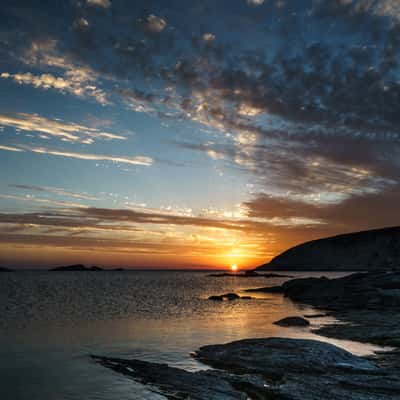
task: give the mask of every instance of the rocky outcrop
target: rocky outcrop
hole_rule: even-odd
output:
[[[93,357],[97,362],[116,371],[130,376],[140,382],[151,385],[167,398],[177,400],[191,399],[196,400],[233,400],[248,399],[259,400],[263,399],[288,400],[322,400],[329,392],[329,399],[342,400],[396,400],[400,389],[400,379],[385,368],[379,368],[371,361],[355,356],[348,352],[330,344],[309,340],[274,338],[265,339],[247,339],[226,344],[206,346],[199,349],[193,356],[199,360],[217,369],[197,372],[189,372],[163,364],[150,363],[138,360],[127,360],[103,357]]]
[[[247,300],[252,298],[249,296],[239,296],[238,294],[234,293],[225,293],[227,294],[219,295],[213,295],[208,298],[209,300],[218,301],[222,301],[227,300],[229,301],[241,299]]]
[[[400,346],[400,272],[372,272],[368,273],[358,273],[335,279],[321,278],[315,278],[297,279],[286,282],[280,286],[247,290],[251,292],[258,292],[281,293],[295,301],[312,305],[321,309],[330,310],[330,314],[339,319],[349,324],[335,324],[321,327],[317,332],[322,335],[344,339],[349,339],[391,346]]]
[[[285,327],[305,327],[310,325],[310,322],[304,318],[296,316],[291,316],[293,317],[287,317],[280,320],[274,322],[274,324]]]
[[[289,249],[279,255],[266,264],[261,266],[256,270],[296,270],[309,271],[314,270],[325,271],[366,271],[400,269],[400,227],[388,228],[345,234],[304,243]]]

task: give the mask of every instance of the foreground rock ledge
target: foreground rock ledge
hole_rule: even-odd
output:
[[[219,370],[211,370],[195,372],[189,372],[163,364],[151,363],[145,361],[93,356],[95,361],[106,367],[129,376],[142,383],[151,385],[150,389],[164,395],[169,399],[180,400],[188,399],[197,400],[283,399],[288,400],[398,400],[400,391],[400,379],[390,369],[380,368],[370,361],[353,355],[346,351],[330,344],[312,340],[276,338],[248,339],[225,344],[201,347],[193,357]]]

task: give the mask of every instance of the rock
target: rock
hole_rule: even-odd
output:
[[[283,289],[282,286],[274,286],[272,287],[266,287],[250,289],[247,289],[244,291],[249,292],[253,292],[272,293],[283,293]]]
[[[285,282],[279,287],[253,289],[249,292],[269,292],[282,293],[287,297],[295,301],[308,304],[323,310],[330,310],[328,314],[348,324],[335,324],[323,326],[313,332],[330,337],[373,343],[388,346],[400,346],[400,290],[396,289],[400,282],[400,272],[380,272],[358,273],[334,279],[318,278],[297,279]]]
[[[266,274],[262,274],[260,275],[266,278],[293,278],[293,276],[292,275],[288,275],[272,273],[268,273]]]
[[[233,369],[237,372],[250,373],[259,373],[272,378],[280,377],[289,372],[294,373],[319,373],[332,369],[343,369],[364,372],[378,370],[372,362],[363,359],[333,345],[313,340],[278,338],[268,338],[266,339],[246,339],[220,345],[212,345],[201,347],[195,354],[195,358],[213,367],[221,369]]]
[[[282,400],[396,400],[400,389],[400,379],[387,369],[378,367],[371,361],[355,356],[348,352],[333,345],[312,340],[273,338],[266,339],[247,339],[220,345],[203,346],[194,354],[195,358],[217,369],[197,372],[189,372],[162,364],[151,363],[138,360],[127,360],[103,357],[94,357],[95,361],[120,373],[127,375],[144,384],[150,384],[152,389],[157,388],[158,393],[175,400],[237,400],[244,399],[263,400],[267,399]]]
[[[91,271],[103,271],[103,268],[95,266],[93,266],[88,269]]]
[[[326,317],[329,315],[324,313],[320,313],[318,314],[306,314],[305,313],[304,318],[312,319],[313,318],[319,318]]]
[[[335,236],[307,242],[296,246],[289,249],[272,259],[269,263],[260,266],[257,270],[284,270],[289,271],[294,270],[309,271],[313,270],[322,271],[374,271],[378,270],[382,271],[400,268],[400,227],[392,227],[390,228],[378,229]]]
[[[276,321],[273,323],[280,326],[289,327],[293,326],[298,327],[303,327],[308,326],[311,324],[307,320],[301,317],[293,316],[291,317],[287,317],[282,319],[278,321]]]
[[[385,290],[380,290],[379,293],[383,306],[395,306],[400,307],[400,289],[383,289]]]
[[[213,295],[208,298],[209,300],[218,301],[222,301],[224,300],[222,295]]]
[[[224,295],[223,294],[223,298],[225,298],[230,301],[238,299],[240,299],[240,296],[235,293],[228,293]]]
[[[138,360],[126,360],[115,358],[92,356],[94,360],[102,365],[115,371],[132,377],[140,383],[152,385],[152,387],[158,388],[157,392],[165,396],[169,399],[180,400],[186,400],[189,398],[193,400],[245,400],[248,398],[245,393],[235,389],[228,381],[219,377],[221,374],[206,371],[194,373],[189,372],[163,364],[152,363]]]
[[[240,299],[248,300],[251,299],[251,296],[240,296],[235,293],[226,293],[228,294],[219,295],[215,295],[209,296],[208,300],[219,301],[227,300],[230,301]]]
[[[95,271],[103,271],[103,269],[95,266],[88,268],[81,264],[75,264],[77,265],[63,266],[58,267],[51,269],[50,270],[50,271],[67,272]]]

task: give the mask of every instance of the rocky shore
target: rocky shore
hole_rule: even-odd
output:
[[[277,338],[239,340],[231,343],[202,347],[192,356],[213,368],[207,371],[189,372],[163,364],[151,363],[142,361],[93,356],[95,361],[106,367],[127,375],[145,384],[149,384],[151,388],[169,399],[220,400],[242,399],[247,400],[322,400],[394,400],[400,397],[400,355],[396,349],[368,358],[359,357],[333,345],[313,340]],[[312,305],[347,323],[325,326],[317,330],[319,334],[333,337],[374,343],[387,346],[400,347],[400,272],[375,272],[371,273],[360,273],[336,279],[318,278],[299,279],[287,281],[282,286],[253,289],[248,291],[281,293],[294,301]],[[286,318],[276,323],[284,326],[307,325],[307,320]]]
[[[316,333],[326,336],[363,342],[375,343],[379,345],[400,347],[400,272],[394,271],[392,272],[381,272],[359,273],[335,279],[321,278],[311,278],[290,280],[280,286],[246,290],[249,292],[265,292],[280,293],[294,301],[307,304],[324,310],[328,310],[329,314],[347,324],[336,324],[325,326],[317,330]]]

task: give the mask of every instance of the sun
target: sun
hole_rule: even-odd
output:
[[[236,264],[232,264],[231,266],[231,270],[233,271],[237,271],[238,268]]]

